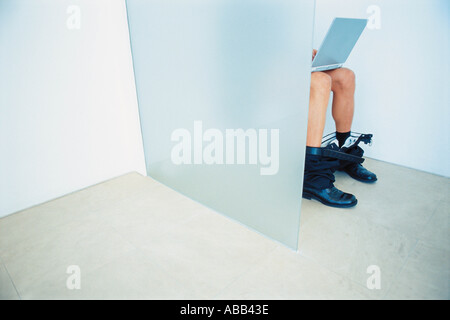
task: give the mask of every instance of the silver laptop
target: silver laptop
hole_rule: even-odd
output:
[[[326,36],[321,45],[312,63],[312,72],[329,70],[341,68],[346,61],[356,43],[360,37],[367,24],[367,19],[335,18],[328,31]]]

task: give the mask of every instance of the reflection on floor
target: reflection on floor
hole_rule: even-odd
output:
[[[285,299],[449,299],[450,236],[449,231],[450,179],[368,159],[365,165],[378,174],[379,180],[375,185],[362,184],[338,173],[336,186],[357,196],[360,204],[354,209],[332,209],[313,201],[303,201],[299,245],[299,252],[292,251],[180,195],[149,178],[132,173],[9,216],[0,220],[0,299]],[[80,289],[69,290],[79,279]],[[79,271],[68,266],[79,266]],[[379,283],[381,288],[372,287]]]

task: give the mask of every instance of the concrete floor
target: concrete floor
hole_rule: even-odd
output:
[[[286,248],[196,203],[147,177],[132,173],[0,219],[0,299],[304,299],[449,299],[450,235],[449,231],[450,179],[368,159],[365,166],[377,173],[379,180],[375,185],[362,184],[338,172],[336,186],[357,196],[359,203],[355,209],[331,209],[313,201],[303,200],[298,253]],[[69,275],[66,270],[73,265],[80,266],[81,289],[69,290],[66,285]],[[369,266],[379,267],[381,289],[368,289],[367,284]]]

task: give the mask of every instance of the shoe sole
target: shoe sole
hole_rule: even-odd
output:
[[[318,201],[327,206],[337,208],[348,208],[356,206],[358,202],[356,199],[355,202],[348,204],[338,205],[329,203],[325,201],[321,198],[315,195],[308,192],[303,192],[302,197],[309,200],[313,199]]]

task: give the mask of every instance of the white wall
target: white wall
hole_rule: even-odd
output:
[[[0,217],[28,207],[131,171],[137,171],[145,175],[145,167],[142,146],[126,15],[124,0],[0,0]],[[68,5],[77,5],[80,9],[80,29],[68,29],[67,22],[74,12],[67,13]]]
[[[366,156],[445,176],[450,177],[449,118],[450,101],[449,97],[450,17],[450,0],[317,0],[316,7],[314,47],[318,48],[334,17],[369,18],[376,12],[368,8],[374,5],[380,9],[380,29],[366,29],[347,62],[346,66],[354,70],[357,76],[356,111],[353,129],[360,132],[374,134],[373,146],[365,148]],[[331,115],[328,115],[326,132],[331,132],[335,130]]]

